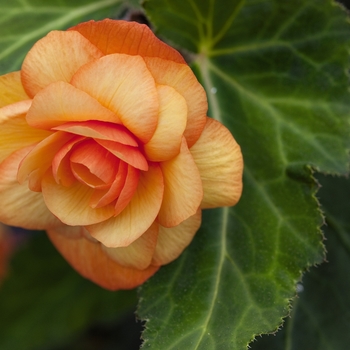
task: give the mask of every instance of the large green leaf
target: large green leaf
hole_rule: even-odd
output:
[[[223,122],[231,131],[242,147],[245,163],[243,196],[236,208],[205,211],[203,225],[189,248],[178,261],[164,268],[142,287],[139,315],[147,321],[144,335],[144,347],[150,349],[244,349],[256,335],[273,331],[281,324],[282,318],[288,314],[289,302],[295,294],[295,287],[304,269],[323,260],[322,236],[319,228],[323,222],[315,195],[316,187],[312,174],[312,168],[331,173],[346,173],[348,168],[349,127],[347,78],[346,74],[350,33],[345,12],[333,2],[325,0],[267,1],[247,0],[206,0],[176,1],[148,0],[145,4],[146,11],[160,33],[177,45],[192,52],[192,66],[207,90],[210,108],[209,115]]]
[[[0,74],[4,74],[19,69],[25,55],[35,42],[52,30],[66,29],[71,26],[83,21],[93,19],[97,20],[106,17],[115,17],[121,11],[137,1],[133,0],[77,0],[73,1],[65,0],[52,0],[48,1],[42,0],[0,0]]]
[[[310,272],[306,273],[300,286],[300,293],[293,306],[292,318],[288,319],[282,330],[278,332],[276,336],[264,336],[255,343],[251,344],[252,350],[307,350],[311,349],[324,350],[345,350],[349,348],[350,338],[350,277],[349,273],[350,263],[350,209],[349,205],[350,193],[350,180],[343,178],[320,177],[322,187],[319,193],[320,199],[325,211],[327,224],[325,229],[327,256],[327,262],[319,267],[312,268]]]
[[[103,322],[115,320],[126,312],[135,307],[136,299],[136,293],[131,291],[111,292],[102,289],[78,275],[64,260],[55,249],[44,234],[37,234],[17,252],[10,266],[9,274],[0,288],[0,349],[4,350],[25,349],[38,349],[44,346],[63,343],[95,322]]]

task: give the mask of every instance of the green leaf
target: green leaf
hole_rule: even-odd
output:
[[[0,31],[1,35],[0,42],[0,74],[4,74],[19,69],[25,55],[36,41],[52,30],[66,29],[80,22],[92,19],[98,20],[107,17],[115,18],[124,9],[132,5],[136,1],[126,0],[77,0],[73,1],[65,0],[52,0],[48,1],[42,0],[0,0]]]
[[[60,345],[95,322],[103,322],[116,320],[134,307],[136,302],[136,294],[132,291],[111,292],[104,290],[78,275],[63,259],[48,240],[44,234],[37,234],[16,253],[10,265],[9,274],[0,288],[0,346],[1,350],[26,349],[36,349],[53,344]]]
[[[161,35],[165,36],[178,46],[192,52],[192,66],[206,89],[210,106],[209,115],[223,122],[231,131],[241,146],[245,163],[243,196],[236,208],[205,211],[202,227],[193,242],[180,259],[165,267],[140,289],[139,316],[147,321],[144,335],[146,349],[245,349],[254,336],[276,330],[288,313],[290,300],[295,296],[295,285],[306,268],[322,261],[324,253],[320,228],[323,221],[315,195],[317,187],[312,175],[314,168],[324,172],[345,174],[348,170],[349,126],[348,108],[349,102],[347,69],[350,32],[345,12],[333,2],[325,0],[270,1],[206,0],[176,1],[148,0],[145,4],[146,11]]]
[[[350,212],[349,208],[350,188],[350,179],[318,176],[322,186],[319,194],[321,202],[325,211],[327,224],[325,228],[327,256],[327,262],[319,267],[312,268],[310,272],[306,273],[299,287],[301,291],[293,306],[292,317],[287,319],[283,329],[278,332],[276,336],[264,336],[255,343],[251,344],[251,350],[303,350],[316,349],[321,350],[348,349],[350,341],[350,293],[350,278],[349,274],[350,260]]]

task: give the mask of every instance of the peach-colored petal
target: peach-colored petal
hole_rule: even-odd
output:
[[[135,269],[122,266],[109,257],[102,249],[100,243],[95,243],[83,237],[79,238],[70,238],[57,232],[53,228],[47,231],[49,237],[52,242],[69,263],[82,275],[103,287],[110,290],[127,289],[131,289],[143,283],[157,271],[160,267],[150,266],[144,270]]]
[[[19,164],[23,158],[30,151],[31,147],[31,146],[21,149],[14,153],[1,163],[0,168],[0,221],[8,225],[22,227],[28,229],[45,229],[48,227],[59,225],[60,221],[49,211],[44,201],[41,193],[32,192],[28,187],[27,183],[19,184],[17,180],[17,172]]]
[[[52,161],[57,151],[59,151],[65,143],[71,141],[69,140],[75,136],[61,132],[56,132],[43,140],[43,141],[36,145],[23,160],[19,166],[17,179],[21,184],[29,178],[29,188],[33,191],[41,191],[41,181],[43,176],[50,167],[51,167]]]
[[[127,247],[112,248],[108,248],[102,245],[102,249],[107,253],[109,257],[116,261],[118,263],[126,267],[137,268],[135,269],[143,270],[148,267],[151,263],[153,254],[157,243],[158,229],[158,223],[153,223],[151,227],[141,236]]]
[[[78,182],[69,187],[65,187],[57,184],[52,174],[48,171],[43,178],[42,183],[42,193],[46,204],[50,211],[64,223],[68,225],[76,226],[80,226],[98,223],[111,217],[114,213],[114,206],[111,205],[96,209],[89,207],[90,199],[94,190]]]
[[[30,127],[25,120],[25,114],[23,114],[23,108],[26,103],[19,102],[0,109],[0,162],[2,161],[13,152],[19,149],[36,143],[53,133],[45,130],[40,130]],[[12,107],[12,114],[9,112]],[[6,109],[6,113],[2,110]],[[18,105],[22,104],[22,106]]]
[[[102,52],[93,45],[83,36],[77,32],[73,31],[52,31],[34,45],[25,58],[22,66],[21,75],[23,85],[27,93],[30,97],[34,97],[38,92],[52,83],[59,81],[69,82],[76,71],[83,65],[91,61],[103,56]]]
[[[208,108],[207,100],[205,91],[188,65],[171,62],[158,58],[145,58],[146,64],[157,84],[166,85],[174,88],[178,93],[184,97],[187,103],[188,111],[188,119],[186,129],[184,133],[189,147],[193,145],[199,137],[206,123],[206,116]]]
[[[96,22],[91,21],[83,23],[69,29],[80,32],[84,36],[105,54],[120,53],[124,53],[130,55],[139,55],[143,57],[158,57],[180,63],[185,63],[184,59],[177,51],[158,39],[147,26],[134,22],[120,21],[115,21],[108,19]]]
[[[148,163],[146,159],[140,150],[136,147],[125,145],[115,142],[106,140],[102,140],[96,139],[96,142],[117,157],[122,160],[134,167],[141,170],[148,171]]]
[[[65,82],[58,82],[52,84],[48,87],[38,93],[33,100],[32,105],[27,114],[27,120],[28,124],[36,128],[49,129],[70,122],[82,122],[90,120],[94,120],[105,121],[115,123],[120,123],[119,118],[109,110],[101,105],[93,98],[86,93]]]
[[[137,137],[143,142],[148,142],[151,138],[156,128],[159,105],[157,92],[154,80],[148,70],[143,59],[139,56],[130,56],[123,54],[112,54],[85,65],[75,74],[71,82],[74,86],[86,92],[118,116],[124,125]]]
[[[134,146],[138,146],[138,144],[134,137],[124,126],[117,124],[107,122],[103,122],[94,120],[83,122],[70,122],[56,127],[52,130],[59,130],[85,136],[87,137],[118,142],[125,145]]]
[[[23,88],[19,71],[17,71],[0,76],[0,107],[2,107],[20,101],[29,99],[29,97],[26,93]]]
[[[242,154],[239,145],[237,144],[229,130],[216,120],[207,117],[206,126],[200,138],[197,142],[190,150],[197,165],[200,173],[203,184],[204,196],[201,205],[202,208],[209,208],[235,205],[238,201],[242,192],[242,183],[243,161]]]
[[[91,235],[108,247],[123,247],[127,246],[133,242],[138,238],[151,226],[155,219],[159,210],[162,201],[164,186],[162,173],[158,164],[150,164],[148,172],[140,172],[140,178],[138,183],[138,187],[131,201],[128,205],[119,215],[115,217],[95,225],[86,226]]]
[[[201,210],[198,210],[197,213],[181,223],[177,226],[170,228],[166,228],[160,225],[159,226],[159,230],[157,243],[154,255],[152,260],[152,264],[157,266],[167,264],[176,259],[191,242],[195,234],[199,228],[201,223]]]
[[[203,195],[202,184],[199,172],[191,154],[187,147],[184,137],[181,146],[181,151],[178,156],[168,161],[160,163],[164,178],[165,187],[164,188],[164,196],[161,208],[159,212],[158,221],[162,226],[169,227],[173,227],[178,225],[183,221],[194,215],[197,211],[200,205]]]
[[[185,130],[187,121],[187,107],[185,99],[171,87],[162,85],[157,86],[160,105],[157,128],[151,140],[144,145],[145,154],[149,160],[157,162],[168,160],[174,157],[180,152],[181,142],[184,130]]]

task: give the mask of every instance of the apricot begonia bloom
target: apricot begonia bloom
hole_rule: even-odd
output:
[[[148,27],[137,23],[108,20],[80,24],[66,31],[53,31],[34,45],[25,58],[21,71],[0,76],[0,221],[13,226],[46,230],[51,241],[76,270],[99,285],[112,290],[132,288],[142,283],[157,271],[159,267],[176,259],[191,241],[201,222],[201,209],[234,205],[240,198],[242,187],[242,157],[239,147],[228,130],[217,121],[206,117],[207,103],[205,92],[180,54],[154,36]]]

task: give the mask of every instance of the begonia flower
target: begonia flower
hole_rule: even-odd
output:
[[[243,163],[240,148],[226,127],[207,116],[207,101],[205,92],[186,62],[178,52],[158,39],[147,26],[136,23],[106,19],[98,22],[92,21],[80,24],[66,31],[53,31],[36,43],[25,57],[21,71],[0,76],[0,221],[12,226],[46,230],[52,242],[73,267],[85,277],[108,289],[128,289],[140,285],[157,271],[159,267],[176,259],[189,244],[200,226],[202,209],[235,205],[241,196]]]

